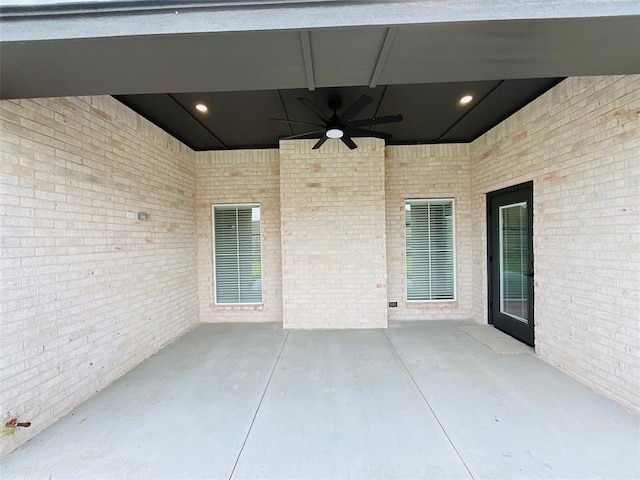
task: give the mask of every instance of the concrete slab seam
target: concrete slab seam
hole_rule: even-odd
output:
[[[289,336],[290,331],[287,331],[285,337],[279,350],[275,360],[268,379],[252,419],[248,430],[235,462],[232,470],[229,476],[229,480],[232,479],[238,464],[240,458],[242,454],[252,429],[255,421],[259,412],[277,366]]]
[[[475,477],[446,431],[440,420],[422,391],[408,368],[404,362],[400,354],[395,347],[385,331],[383,330],[382,332],[389,344],[393,352],[405,371],[406,371],[414,386],[417,390],[427,406],[429,410],[434,417],[446,438],[469,474],[471,478],[475,480]]]

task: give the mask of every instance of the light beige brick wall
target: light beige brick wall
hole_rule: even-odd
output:
[[[634,410],[640,411],[639,231],[640,215],[640,76],[569,78],[470,145],[387,147],[386,169],[382,141],[358,139],[359,149],[351,153],[339,142],[326,143],[320,151],[311,151],[312,141],[283,142],[278,150],[195,153],[109,97],[4,101],[0,103],[0,161],[1,228],[0,406],[4,421],[15,416],[34,425],[0,439],[0,453],[12,449],[194,325],[200,312],[203,321],[281,321],[293,328],[386,326],[387,311],[392,319],[464,319],[470,315],[481,324],[487,319],[485,193],[528,180],[534,180],[537,354]],[[404,197],[456,197],[457,303],[449,305],[404,306]],[[212,308],[211,203],[257,202],[262,205],[264,306],[260,308]],[[146,222],[126,218],[125,211],[146,211],[150,217]],[[400,307],[387,310],[387,293]]]
[[[387,326],[387,312],[384,142],[380,140],[358,138],[358,149],[351,151],[339,141],[327,141],[320,150],[311,150],[315,140],[295,141],[280,141],[280,170],[283,322],[286,328],[371,328]]]
[[[0,405],[2,426],[10,417],[32,422],[32,426],[0,437],[1,451],[7,453],[196,324],[198,319],[196,296],[195,181],[192,151],[110,97],[93,97],[0,101],[0,154],[1,236]],[[126,211],[149,213],[149,221],[139,221],[126,218]]]
[[[471,320],[473,316],[472,258],[471,197],[471,169],[468,144],[444,145],[390,146],[386,148],[386,218],[388,281],[388,301],[398,301],[398,308],[389,308],[389,320]],[[456,300],[443,302],[406,302],[406,261],[405,200],[419,198],[455,198]]]
[[[201,322],[282,322],[280,232],[280,200],[279,159],[278,150],[234,150],[196,153],[197,175],[198,278],[198,291]],[[261,229],[263,304],[258,306],[227,306],[214,304],[213,283],[214,274],[212,236],[212,204],[235,204],[237,203],[258,203],[261,207]]]
[[[640,257],[640,76],[636,76],[569,78],[471,144],[473,205],[475,311],[477,321],[485,322],[487,317],[485,193],[528,180],[534,181],[535,330],[537,355],[640,413]]]

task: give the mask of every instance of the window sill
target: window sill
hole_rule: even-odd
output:
[[[262,311],[264,308],[264,304],[211,304],[210,307],[214,310],[237,311]]]
[[[436,307],[441,308],[458,308],[459,304],[457,300],[433,300],[429,301],[427,300],[423,301],[417,300],[406,300],[405,303],[407,308],[423,309]]]

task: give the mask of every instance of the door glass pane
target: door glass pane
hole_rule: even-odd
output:
[[[499,207],[499,213],[500,283],[500,312],[525,323],[528,321],[528,301],[527,297],[528,287],[528,237],[527,207],[526,202],[514,204]]]

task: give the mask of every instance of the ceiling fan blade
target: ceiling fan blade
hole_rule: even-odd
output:
[[[347,125],[351,127],[360,127],[378,125],[383,124],[400,122],[403,120],[403,116],[400,114],[394,115],[380,117],[376,117],[368,119],[348,121]]]
[[[325,135],[311,148],[314,149],[318,149],[327,141],[328,137]]]
[[[320,134],[324,134],[325,130],[326,129],[321,129],[323,130],[317,130],[289,136],[283,137],[280,139],[285,140],[296,139],[313,138],[317,138]]]
[[[312,101],[307,98],[301,97],[298,98],[299,102],[300,101],[319,118],[324,122],[328,122],[329,119],[326,114],[321,111]]]
[[[340,117],[340,121],[344,122],[353,117],[363,110],[367,105],[373,101],[373,99],[367,95],[363,95],[344,111]]]
[[[348,148],[352,150],[357,148],[357,146],[353,140],[349,136],[345,134],[342,138],[341,136],[341,140]]]
[[[392,137],[392,134],[361,129],[349,129],[348,132],[351,137],[371,137],[384,139],[388,139]]]
[[[298,120],[281,119],[277,118],[270,118],[270,120],[278,121],[288,123],[294,124],[311,125],[321,127],[325,127],[325,125],[318,123],[309,122]]]

